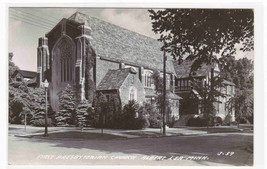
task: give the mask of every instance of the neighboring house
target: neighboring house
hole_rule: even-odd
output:
[[[27,86],[32,87],[36,87],[37,83],[36,84],[37,72],[22,70],[16,70],[13,74],[11,78],[12,78],[13,81],[17,81],[17,82],[21,81],[26,82]]]
[[[162,43],[156,40],[125,29],[78,12],[77,12],[67,19],[63,18],[51,31],[46,34],[47,37],[39,38],[38,53],[38,62],[37,66],[38,74],[38,86],[46,79],[50,82],[49,91],[49,97],[51,105],[54,111],[58,111],[58,92],[64,89],[67,84],[73,86],[81,100],[85,99],[89,100],[90,94],[90,87],[87,86],[93,83],[97,89],[97,93],[101,92],[106,95],[117,94],[120,98],[122,105],[133,99],[139,102],[147,101],[152,102],[155,100],[156,92],[152,77],[153,71],[158,71],[162,72],[163,64],[163,52],[161,51]],[[176,74],[172,60],[168,59],[166,65],[166,75],[167,89],[173,89],[170,87],[175,85],[175,80]],[[172,107],[171,108],[172,111],[170,116],[174,116],[177,120],[179,113],[179,100],[182,99],[171,90],[170,99]]]
[[[217,103],[217,105],[216,110],[219,116],[223,118],[228,114],[232,115],[233,121],[235,121],[235,110],[234,108],[230,109],[227,105],[226,103],[230,100],[230,98],[234,97],[235,93],[235,84],[226,80],[223,80],[222,84],[219,90],[224,94],[225,94],[225,97],[220,97],[219,100],[221,102]]]
[[[190,71],[193,61],[185,60],[180,64],[176,61],[174,61],[174,65],[177,76],[177,79],[175,83],[175,93],[182,97],[183,99],[180,112],[184,115],[193,114],[199,114],[203,113],[203,96],[201,96],[200,92],[195,89],[192,83],[190,76]],[[234,96],[235,84],[224,79],[220,86],[217,86],[216,89],[226,96],[220,96],[216,99],[219,101],[214,103],[215,111],[216,116],[220,116],[223,120],[227,114],[231,114],[234,121],[235,117],[234,109],[230,110],[227,107],[226,103],[230,98]],[[193,78],[198,81],[204,86],[211,85],[211,78],[218,76],[220,76],[220,70],[218,64],[214,64],[208,65],[203,63],[200,68],[192,74]]]

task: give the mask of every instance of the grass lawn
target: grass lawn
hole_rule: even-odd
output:
[[[158,132],[157,130],[157,132],[149,131],[139,131],[137,132],[123,132],[123,133],[131,135],[139,136],[144,137],[156,137],[165,136],[163,134]]]
[[[219,127],[213,127],[205,128],[207,127],[203,127],[199,128],[190,128],[190,130],[198,130],[205,131],[209,133],[217,133],[232,132],[239,132],[241,131],[237,128],[233,128]]]
[[[52,133],[48,134],[48,138],[64,138],[81,139],[98,140],[102,140],[119,139],[123,139],[127,137],[118,136],[109,134],[107,134],[103,133],[103,135],[100,133],[85,132],[77,131],[68,131],[64,132]],[[42,137],[43,139],[43,135],[39,135],[34,137],[38,138]]]

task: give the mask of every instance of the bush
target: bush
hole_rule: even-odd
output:
[[[132,129],[143,129],[149,127],[149,123],[148,119],[144,116],[140,117],[138,117],[138,118],[134,120],[134,125]]]
[[[235,121],[233,121],[233,123],[232,121],[230,125],[236,126],[238,123]]]
[[[249,120],[245,117],[241,117],[240,120],[240,122],[238,123],[243,124],[250,124]]]
[[[168,127],[172,128],[174,126],[175,122],[175,118],[174,115],[171,119],[171,121],[167,123]]]
[[[163,125],[161,120],[155,119],[150,119],[149,123],[150,121],[150,126],[148,127],[155,128],[161,128],[162,124]]]
[[[43,119],[35,119],[37,120],[33,120],[32,125],[35,126],[40,127],[44,127],[45,125],[45,120]],[[51,118],[48,118],[47,123],[47,125],[51,127],[52,126],[54,126]]]
[[[202,127],[207,126],[207,122],[205,118],[195,117],[191,117],[188,121],[187,126],[198,127]]]
[[[128,101],[130,102],[123,107],[123,111],[122,118],[120,118],[120,121],[122,125],[123,130],[124,129],[139,129],[146,128],[149,124],[149,122],[145,115],[144,117],[143,112],[139,113],[138,112],[140,106],[134,101]],[[137,112],[139,115],[140,113],[139,117],[136,117]]]
[[[142,107],[139,108],[139,113],[140,111],[143,115],[147,115],[147,118],[150,125],[147,127],[154,128],[161,128],[162,124],[162,117],[157,108],[156,105],[146,102],[144,103],[143,103]]]
[[[87,117],[86,116],[87,120],[87,124],[85,125],[90,126],[98,127],[99,123],[99,115],[96,110],[97,109],[94,109],[91,107],[88,108]]]
[[[224,120],[223,121],[223,125],[228,125],[229,126],[233,120],[231,119],[233,119],[231,114],[227,114]]]
[[[214,126],[218,126],[222,125],[223,122],[221,117],[217,116],[213,118],[213,121],[211,125]]]

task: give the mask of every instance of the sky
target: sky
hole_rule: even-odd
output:
[[[9,45],[8,50],[14,54],[13,61],[21,70],[37,71],[37,55],[38,37],[44,37],[46,33],[50,30],[63,18],[68,18],[73,14],[78,11],[111,23],[130,30],[150,37],[156,39],[160,36],[156,34],[152,30],[151,20],[147,11],[147,9],[132,9],[134,8],[123,9],[115,8],[117,9],[105,8],[66,8],[9,8]],[[246,57],[250,59],[254,59],[253,56],[254,56],[253,52],[237,52],[236,59]]]

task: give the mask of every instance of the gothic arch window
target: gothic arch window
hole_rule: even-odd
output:
[[[136,88],[132,86],[132,87],[129,88],[129,100],[137,100],[137,92]]]
[[[59,56],[60,58],[60,68],[61,76],[60,74],[61,80],[63,82],[71,81],[73,77],[72,73],[73,73],[73,54],[73,47],[71,43],[65,39],[62,39],[62,42],[60,44],[58,49],[60,54]]]
[[[152,87],[152,71],[145,71],[144,75],[145,73],[145,84],[144,82],[145,87]]]

